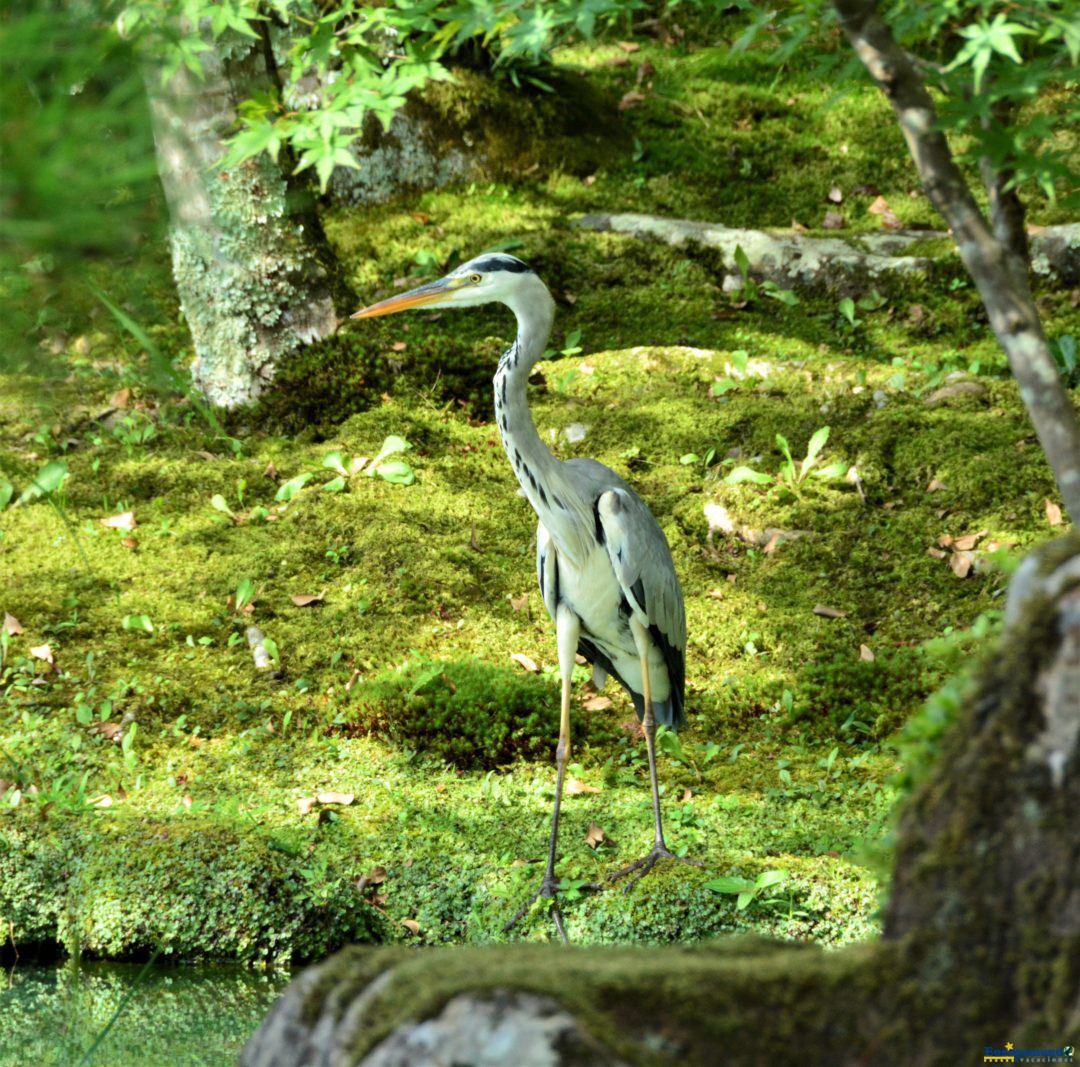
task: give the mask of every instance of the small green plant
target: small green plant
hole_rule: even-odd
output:
[[[113,437],[124,446],[129,457],[133,457],[136,453],[141,451],[146,444],[157,436],[157,431],[153,423],[144,415],[136,413],[129,413],[121,417],[113,428]]]
[[[791,876],[788,871],[771,869],[763,872],[752,880],[732,876],[722,877],[705,883],[703,887],[719,894],[736,896],[736,910],[745,911],[756,902],[767,904],[778,899],[773,892],[765,896],[766,892],[787,882]]]
[[[776,434],[776,443],[784,457],[778,473],[775,477],[746,466],[735,467],[724,479],[726,484],[735,485],[747,482],[762,485],[778,484],[798,495],[799,490],[810,476],[823,480],[835,480],[844,476],[848,466],[840,460],[825,466],[820,465],[821,453],[829,438],[830,427],[825,426],[815,432],[808,443],[806,455],[800,462],[794,459],[787,438],[781,434]]]
[[[792,290],[783,289],[770,279],[759,283],[751,280],[749,259],[741,246],[736,246],[734,253],[734,261],[742,280],[742,286],[732,294],[738,306],[743,307],[755,301],[761,295],[777,301],[789,307],[793,307],[799,305],[799,298]]]
[[[1062,334],[1050,342],[1050,349],[1061,376],[1069,387],[1075,386],[1080,378],[1078,371],[1077,340],[1072,334]]]
[[[721,750],[720,746],[714,742],[709,742],[704,748],[700,748],[688,739],[684,742],[677,733],[661,724],[657,729],[656,742],[658,749],[675,761],[693,771],[698,780],[702,778],[701,769],[717,758]]]

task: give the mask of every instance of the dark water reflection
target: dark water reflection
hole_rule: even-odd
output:
[[[4,972],[0,986],[0,1067],[78,1067],[99,1034],[105,1029],[126,994],[134,991],[120,1016],[86,1067],[233,1067],[239,1051],[290,978],[284,971],[265,972],[215,967],[151,967],[139,982],[142,964],[83,963],[79,966],[17,966]]]

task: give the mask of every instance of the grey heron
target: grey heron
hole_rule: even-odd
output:
[[[571,678],[577,652],[591,664],[598,689],[610,674],[629,692],[644,730],[648,754],[655,834],[652,851],[609,876],[613,880],[632,874],[627,890],[664,858],[701,866],[670,851],[664,840],[656,766],[656,725],[677,729],[685,724],[684,697],[686,628],[683,596],[665,535],[645,503],[618,474],[593,459],[558,460],[540,439],[527,404],[527,382],[531,369],[546,349],[556,305],[544,282],[520,259],[503,253],[487,253],[468,261],[441,279],[359,310],[351,318],[372,318],[415,308],[456,308],[498,302],[510,307],[517,319],[517,340],[502,356],[494,377],[495,411],[502,442],[522,490],[538,516],[537,573],[544,605],[555,622],[562,688],[560,730],[556,751],[557,777],[546,872],[539,890],[506,926],[511,929],[537,898],[551,898],[551,912],[561,938],[567,939],[557,900],[555,866],[561,800],[570,747]]]

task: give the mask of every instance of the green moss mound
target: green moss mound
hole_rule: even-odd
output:
[[[374,734],[462,769],[494,769],[522,759],[544,759],[552,756],[559,729],[559,687],[550,680],[475,661],[435,661],[419,657],[363,683],[357,698],[355,713],[338,728],[349,734]],[[603,729],[588,712],[575,717],[575,736],[586,743],[611,739],[612,731]]]
[[[943,683],[948,663],[928,656],[921,648],[901,648],[885,651],[870,661],[853,657],[848,649],[807,665],[799,675],[799,689],[791,718],[792,722],[815,721],[829,732],[854,722],[862,735],[881,739],[892,733],[905,721],[912,708],[926,700]]]

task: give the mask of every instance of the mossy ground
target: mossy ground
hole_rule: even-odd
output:
[[[145,388],[137,351],[99,321],[70,346],[61,377],[5,376],[0,393],[0,440],[19,489],[42,463],[63,453],[71,472],[57,503],[33,502],[0,514],[1,604],[26,630],[11,639],[0,695],[0,777],[21,787],[23,801],[0,814],[0,914],[17,945],[63,943],[71,950],[124,958],[164,946],[173,955],[285,960],[315,958],[348,939],[489,943],[540,879],[554,771],[545,759],[467,771],[347,728],[366,680],[411,658],[518,670],[509,654],[524,653],[554,675],[555,639],[534,584],[534,518],[520,497],[487,415],[490,373],[513,328],[506,312],[482,311],[364,322],[282,369],[278,394],[228,425],[243,447],[236,454],[186,405]],[[979,642],[959,634],[997,606],[1005,575],[993,564],[962,579],[926,552],[945,534],[1024,548],[1045,537],[1053,483],[973,292],[947,254],[928,280],[879,293],[850,328],[824,291],[790,308],[762,296],[739,309],[719,289],[725,267],[708,251],[670,249],[571,227],[577,212],[641,210],[752,227],[819,223],[833,183],[848,191],[844,209],[854,231],[877,226],[856,186],[874,184],[906,222],[933,222],[884,105],[868,87],[826,110],[830,89],[803,72],[777,73],[752,55],[732,63],[710,48],[683,55],[649,44],[632,59],[654,64],[646,101],[625,115],[641,151],[587,183],[558,169],[537,183],[447,190],[364,211],[331,211],[324,221],[353,287],[365,302],[413,275],[421,248],[445,261],[508,243],[547,279],[560,303],[555,350],[577,329],[585,352],[542,364],[532,406],[542,435],[560,456],[592,455],[626,476],[650,504],[670,540],[687,601],[690,723],[682,759],[660,759],[669,842],[706,861],[703,870],[659,868],[631,892],[572,893],[565,908],[574,941],[672,941],[743,929],[837,945],[874,935],[878,881],[864,861],[887,824],[898,757],[887,739]],[[627,698],[610,690],[609,724],[575,749],[571,776],[592,789],[567,798],[559,873],[572,882],[592,882],[648,849],[651,823],[642,745],[617,725],[633,718]],[[810,481],[796,493],[721,481],[736,462],[776,474],[778,431],[801,457],[814,430],[831,426],[826,456],[856,469],[860,483]],[[406,487],[354,474],[341,492],[327,492],[326,454],[372,456],[389,433],[407,437],[418,483]],[[717,875],[753,876],[771,867],[792,875],[775,900],[744,909],[703,886]],[[708,527],[705,504],[722,504],[736,524],[805,534],[767,550]],[[605,46],[566,55],[616,91],[632,88],[635,68],[603,65],[621,51]],[[976,365],[984,394],[926,404],[946,372]],[[1067,293],[1040,293],[1049,334],[1080,333],[1080,317]],[[243,633],[258,625],[280,650],[280,672],[257,672]],[[81,717],[139,724],[128,753]],[[356,802],[301,814],[296,801],[327,790],[355,794]],[[121,385],[130,388],[128,426],[95,420]],[[245,578],[256,584],[252,614],[239,616],[226,602]],[[165,321],[151,331],[170,356],[186,344],[179,326]],[[305,471],[319,472],[289,503],[274,502],[281,482]],[[551,929],[540,914],[513,936],[546,940]],[[617,845],[593,851],[584,841],[592,821]],[[130,509],[137,529],[106,529],[99,520]],[[49,643],[59,672],[30,657],[30,647]],[[123,628],[123,618],[145,615],[154,632]],[[301,608],[290,597],[322,593],[323,602]],[[575,422],[588,428],[575,445],[562,432]],[[210,505],[219,494],[242,522]]]

